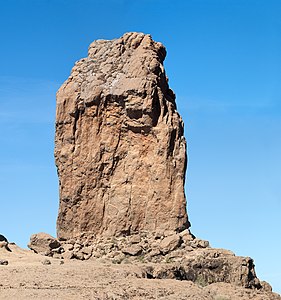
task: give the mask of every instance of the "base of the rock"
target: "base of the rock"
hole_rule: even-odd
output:
[[[270,291],[270,286],[261,282],[262,288],[246,288],[235,283],[219,282],[207,283],[202,275],[194,281],[181,279],[186,266],[182,263],[172,263],[168,261],[159,263],[143,263],[139,261],[140,257],[128,256],[118,265],[109,259],[92,257],[87,260],[82,261],[78,259],[57,259],[36,254],[32,251],[19,248],[14,243],[8,243],[9,251],[4,247],[0,248],[0,259],[10,263],[0,266],[0,299],[42,299],[46,300],[57,299],[106,299],[110,300],[125,299],[137,300],[141,299],[174,300],[178,299],[209,300],[281,300],[280,296]],[[202,264],[202,269],[211,269],[210,260],[204,254],[209,253],[209,258],[214,251],[225,252],[225,259],[228,253],[229,258],[236,259],[234,255],[225,250],[217,250],[209,248],[193,249],[194,254]],[[200,269],[200,263],[193,267]],[[183,280],[173,280],[168,278],[175,278]],[[128,258],[136,258],[135,262]],[[237,269],[237,280],[239,273]]]
[[[271,291],[270,285],[258,279],[255,272],[253,260],[249,257],[240,257],[228,250],[211,248],[208,241],[199,239],[192,235],[188,229],[180,233],[172,232],[152,232],[154,233],[143,232],[135,235],[105,238],[97,238],[91,237],[86,240],[82,237],[66,241],[59,241],[49,235],[42,233],[32,236],[29,247],[36,252],[53,258],[67,260],[71,259],[96,261],[101,263],[108,262],[115,264],[144,264],[142,268],[142,277],[150,279],[174,279],[191,281],[203,285],[207,285],[219,282],[230,283],[247,288]]]

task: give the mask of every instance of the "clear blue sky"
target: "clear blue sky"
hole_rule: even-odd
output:
[[[87,47],[95,39],[110,39],[119,37],[130,30],[148,33],[167,47],[168,53],[165,64],[171,87],[177,95],[178,109],[185,122],[185,133],[188,143],[189,163],[186,190],[188,201],[188,210],[194,235],[211,241],[212,246],[231,249],[238,255],[250,256],[255,259],[257,275],[272,284],[275,291],[281,292],[281,264],[280,260],[281,238],[280,220],[281,212],[280,172],[281,166],[281,84],[281,2],[277,0],[169,0],[96,0],[10,0],[0,2],[1,65],[0,70],[0,118],[1,134],[0,163],[1,207],[0,232],[21,246],[26,246],[32,233],[44,231],[55,235],[55,225],[58,206],[58,182],[53,158],[54,136],[55,100],[56,90],[68,76],[75,61],[87,55]]]

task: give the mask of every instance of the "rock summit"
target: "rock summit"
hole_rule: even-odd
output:
[[[69,77],[57,93],[55,156],[59,179],[60,197],[59,213],[57,221],[58,238],[62,240],[85,237],[130,235],[142,232],[173,231],[180,232],[189,228],[184,189],[185,174],[187,165],[186,146],[182,119],[176,109],[175,95],[169,87],[163,64],[166,54],[165,47],[160,43],[153,41],[150,35],[139,33],[128,33],[117,40],[97,40],[90,45],[87,57],[76,62]]]

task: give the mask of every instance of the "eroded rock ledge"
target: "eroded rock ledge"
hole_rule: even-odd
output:
[[[82,260],[92,260],[102,262],[110,262],[114,264],[142,264],[142,277],[153,279],[174,279],[191,281],[201,285],[206,285],[218,282],[230,283],[247,288],[258,289],[271,290],[270,285],[258,279],[255,272],[253,260],[248,257],[243,257],[235,256],[233,252],[227,250],[210,248],[208,241],[195,238],[188,229],[180,233],[159,231],[153,233],[143,232],[140,234],[128,236],[107,238],[100,238],[93,242],[93,237],[90,238],[88,242],[83,239],[79,240],[58,240],[48,235],[42,233],[32,236],[28,247],[38,253],[55,258],[67,260],[71,259]]]

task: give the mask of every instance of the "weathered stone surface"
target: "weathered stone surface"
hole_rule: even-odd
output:
[[[205,248],[209,247],[209,242],[205,240],[197,239],[197,238],[193,240],[191,240],[189,245],[194,248]]]
[[[180,232],[180,234],[179,234],[182,240],[187,243],[188,242],[189,242],[195,239],[195,236],[191,233],[189,229],[185,229],[184,231]]]
[[[180,236],[176,234],[167,237],[162,240],[160,244],[160,249],[163,254],[165,254],[172,251],[178,247],[180,242]]]
[[[141,242],[141,238],[140,235],[134,235],[130,238],[130,242],[133,244],[137,244]]]
[[[206,286],[213,283],[219,282],[232,283],[238,286],[242,286],[246,288],[262,289],[264,285],[266,290],[270,289],[265,283],[261,283],[257,277],[254,268],[254,264],[252,259],[248,257],[241,257],[233,255],[226,255],[218,249],[213,249],[198,249],[194,255],[188,255],[175,264],[171,258],[170,263],[163,264],[145,265],[143,270],[144,277],[160,279],[169,279],[190,280],[202,286]],[[179,256],[183,256],[179,252]]]
[[[29,248],[37,253],[43,254],[47,255],[51,253],[51,250],[61,247],[59,246],[61,245],[57,239],[46,233],[41,232],[41,233],[34,234],[30,237],[30,241],[28,245]]]
[[[150,231],[160,230],[181,231],[190,226],[186,211],[186,201],[184,191],[184,182],[186,167],[186,144],[183,134],[183,122],[176,109],[175,96],[168,83],[163,66],[166,50],[162,44],[153,41],[149,35],[138,33],[128,33],[116,40],[97,40],[90,45],[88,57],[77,62],[73,68],[70,76],[58,91],[57,98],[55,156],[60,185],[60,200],[57,230],[59,239],[69,239],[93,234],[97,236],[115,236],[133,234],[143,230]]]
[[[67,251],[63,253],[62,257],[65,259],[70,259],[74,258],[74,255],[72,251]]]
[[[252,258],[235,256],[233,252],[223,249],[216,249],[209,247],[208,241],[203,240],[196,238],[187,231],[166,236],[165,238],[161,235],[160,239],[158,232],[151,233],[147,232],[132,236],[109,237],[101,237],[93,241],[90,246],[87,242],[82,243],[80,240],[70,243],[67,241],[61,243],[60,247],[54,248],[45,252],[54,258],[68,260],[73,259],[98,261],[99,263],[128,264],[133,265],[140,262],[143,277],[161,279],[167,278],[191,281],[198,285],[203,287],[212,284],[222,282],[257,290],[271,292],[271,286],[267,283],[259,280],[255,273],[254,264]],[[186,236],[186,243],[182,240]]]
[[[134,245],[127,247],[123,248],[122,251],[124,254],[128,254],[129,255],[134,256],[138,255],[142,253],[142,249],[139,245],[135,245],[134,243]]]
[[[63,245],[64,251],[69,251],[73,250],[74,246],[75,245],[68,243],[70,244],[65,244]]]
[[[75,258],[79,260],[84,260],[84,255],[82,251],[80,249],[79,251],[75,251],[73,254],[74,258]]]
[[[82,252],[86,255],[91,255],[93,250],[94,249],[90,246],[86,246],[88,247],[84,247],[82,250]]]

